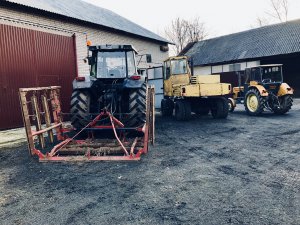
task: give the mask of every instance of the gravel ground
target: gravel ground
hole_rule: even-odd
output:
[[[138,162],[102,162],[73,164],[55,163],[40,163],[35,159],[28,156],[26,146],[0,149],[0,224],[166,224],[251,224],[255,225],[260,224],[300,224],[300,103],[298,99],[295,106],[291,112],[283,116],[277,116],[267,113],[260,117],[248,117],[241,106],[225,120],[214,120],[209,117],[194,117],[188,122],[177,122],[170,118],[157,117],[156,146]]]

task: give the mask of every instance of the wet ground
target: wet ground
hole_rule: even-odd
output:
[[[40,163],[35,159],[28,156],[26,145],[12,148],[4,148],[0,150],[0,224],[167,224],[256,224],[300,224],[300,100],[288,115],[278,116],[268,113],[260,117],[248,117],[241,106],[225,120],[214,120],[210,117],[194,117],[188,122],[177,122],[170,118],[157,117],[156,146],[138,162],[125,163],[114,162],[76,163],[70,164],[54,163]]]

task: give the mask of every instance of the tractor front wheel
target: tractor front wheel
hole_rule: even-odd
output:
[[[247,114],[251,116],[256,116],[260,115],[263,111],[264,110],[265,98],[261,96],[258,90],[256,89],[250,89],[246,94],[244,103]]]
[[[285,96],[278,97],[278,102],[279,100],[280,106],[278,107],[274,107],[273,110],[275,114],[282,115],[288,112],[291,108],[293,104],[293,100],[291,95],[283,95]]]

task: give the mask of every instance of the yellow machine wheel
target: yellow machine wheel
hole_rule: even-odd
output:
[[[258,90],[256,89],[250,89],[246,94],[245,99],[244,106],[245,104],[245,109],[248,115],[255,116],[256,116],[262,113],[264,108],[265,100],[265,98],[261,96]]]
[[[257,110],[259,106],[259,101],[258,97],[255,94],[251,93],[247,98],[246,102],[247,106],[247,107],[249,110],[249,111],[253,112],[257,111]]]

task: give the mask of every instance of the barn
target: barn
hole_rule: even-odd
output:
[[[132,44],[138,52],[141,58],[140,67],[151,67],[162,63],[164,59],[168,57],[168,41],[152,32],[126,19],[111,11],[80,0],[7,0],[1,0],[0,5],[0,94],[0,129],[4,129],[22,126],[22,119],[18,99],[18,88],[27,87],[57,85],[62,86],[63,111],[68,111],[73,78],[77,76],[84,76],[88,74],[88,65],[83,60],[87,55],[86,40],[90,40],[93,44]],[[145,54],[152,54],[152,64],[146,64]]]
[[[243,71],[247,67],[268,64],[283,64],[283,71],[284,81],[295,89],[295,96],[300,97],[300,19],[297,20],[271,25],[223,36],[188,44],[181,54],[186,55],[193,58],[195,74],[221,74],[221,78],[222,82],[229,82],[234,85],[238,85],[238,73]]]

